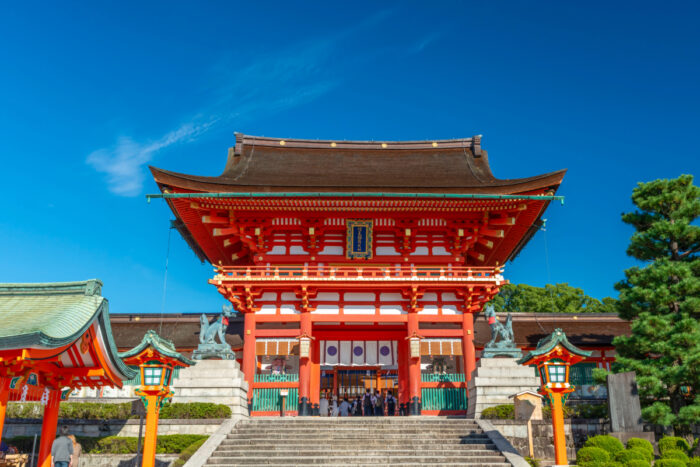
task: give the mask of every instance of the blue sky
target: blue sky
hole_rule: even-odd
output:
[[[616,294],[613,285],[633,262],[624,254],[632,230],[620,222],[620,213],[631,209],[630,194],[637,182],[699,172],[697,134],[700,126],[700,6],[695,2],[302,2],[6,2],[0,5],[0,146],[4,202],[0,217],[0,283],[103,279],[112,312],[215,312],[223,301],[208,283],[212,267],[200,264],[177,233],[171,233],[166,296],[162,297],[171,213],[163,201],[145,202],[144,194],[158,191],[146,169],[148,164],[185,173],[219,175],[235,132],[292,138],[403,140],[452,138],[483,134],[495,176],[502,178],[524,177],[568,167],[569,171],[559,193],[566,196],[566,204],[549,206],[546,232],[540,232],[505,272],[512,282],[536,285],[565,281],[599,298]]]

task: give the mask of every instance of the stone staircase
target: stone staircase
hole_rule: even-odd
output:
[[[257,418],[244,420],[237,425],[208,460],[206,465],[219,466],[263,465],[270,466],[312,465],[425,466],[460,465],[464,466],[503,467],[512,466],[473,420],[438,417],[387,417],[289,418]]]

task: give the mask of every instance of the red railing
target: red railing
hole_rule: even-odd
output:
[[[450,281],[459,280],[492,281],[503,281],[502,267],[445,267],[399,266],[379,267],[367,266],[223,266],[214,268],[217,274],[215,279],[222,280],[374,280],[425,280],[429,281],[442,280]]]

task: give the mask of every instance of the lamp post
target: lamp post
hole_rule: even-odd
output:
[[[142,467],[154,467],[156,450],[158,423],[160,409],[164,403],[172,398],[173,394],[170,386],[175,368],[183,368],[194,364],[195,362],[179,354],[171,342],[160,337],[150,329],[145,335],[142,341],[134,348],[119,355],[127,365],[138,366],[140,370],[141,384],[135,392],[142,400],[146,408],[146,430],[143,449]]]
[[[539,392],[548,397],[551,407],[555,454],[555,466],[563,466],[568,465],[563,413],[563,396],[575,390],[569,383],[570,367],[575,364],[590,356],[592,352],[580,349],[569,342],[561,329],[557,328],[551,335],[541,340],[536,348],[517,362],[523,365],[536,365],[542,384]]]

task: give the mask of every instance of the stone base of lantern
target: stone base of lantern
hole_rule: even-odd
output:
[[[468,391],[468,403],[467,418],[481,418],[481,413],[486,408],[504,404],[513,404],[512,396],[520,392],[527,391],[537,392],[540,386],[540,379],[536,374],[534,369],[526,366],[519,365],[516,358],[481,358],[467,385]]]
[[[234,360],[199,360],[196,364],[188,368],[180,370],[178,378],[173,382],[172,387],[174,392],[173,403],[205,402],[226,405],[231,408],[233,417],[249,415],[247,401],[248,384],[244,379],[238,362]]]

